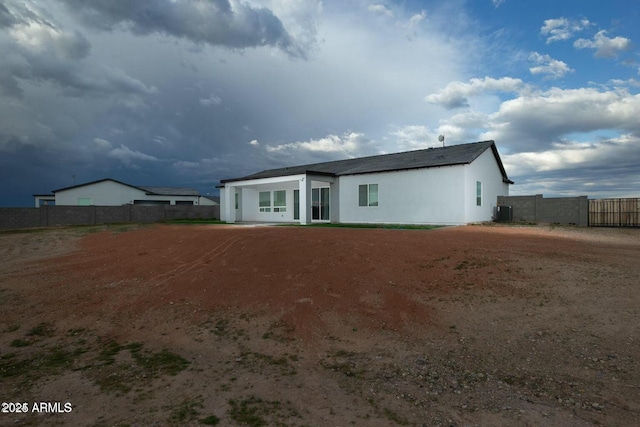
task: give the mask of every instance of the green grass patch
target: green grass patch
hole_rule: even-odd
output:
[[[230,399],[229,403],[231,407],[230,413],[230,417],[239,424],[254,427],[258,427],[267,425],[267,421],[262,417],[270,413],[274,404],[279,404],[279,402],[266,402],[259,398],[254,396],[249,397],[241,400]]]
[[[22,229],[10,229],[0,230],[0,235],[7,234],[28,234],[46,232],[52,229],[48,228],[24,228]]]
[[[225,221],[216,220],[212,219],[177,219],[175,220],[170,220],[164,221],[164,223],[171,224],[195,224],[193,225],[202,224],[209,224],[218,225],[227,224],[227,222]]]
[[[66,371],[80,371],[106,392],[128,393],[135,385],[148,382],[165,375],[174,375],[188,367],[191,362],[166,349],[155,352],[144,349],[142,343],[121,344],[112,339],[102,339],[92,336],[86,329],[71,329],[66,332],[66,343],[50,346],[42,346],[47,341],[40,338],[53,336],[53,326],[48,323],[40,323],[29,331],[28,335],[35,338],[14,339],[10,344],[16,351],[0,355],[0,381],[12,381],[11,388],[26,390],[37,386],[39,381],[48,377],[59,375]],[[41,344],[35,347],[34,343]]]
[[[151,226],[151,224],[131,223],[108,223],[110,224],[88,225],[82,225],[74,226],[73,229],[75,232],[81,236],[102,232],[108,231],[112,234],[118,234],[124,232],[133,231],[145,227]]]
[[[375,229],[396,229],[403,230],[401,229],[420,230],[429,230],[443,227],[444,226],[420,224],[385,224],[371,223],[373,224],[365,223],[313,223],[305,225],[305,227],[335,228],[352,228]]]
[[[290,425],[284,421],[292,417],[301,418],[300,413],[293,408],[291,402],[287,401],[283,403],[277,400],[269,401],[252,395],[243,399],[229,399],[230,408],[228,412],[231,419],[241,425],[253,427],[258,427],[268,425]]]
[[[197,398],[188,398],[182,401],[172,412],[170,417],[170,421],[179,425],[184,425],[189,422],[195,420],[199,414],[198,409],[203,408],[202,397],[198,396]]]
[[[49,350],[41,360],[41,367],[47,369],[70,368],[76,355],[76,352],[71,352],[62,347],[54,347]]]
[[[12,332],[17,331],[20,327],[20,325],[18,324],[11,324],[13,325],[9,325],[6,329],[5,332],[9,333]]]
[[[205,425],[210,425],[214,426],[219,424],[220,420],[217,416],[213,415],[211,415],[209,416],[199,420],[199,423]]]
[[[43,322],[36,326],[31,329],[27,334],[27,336],[32,336],[49,337],[53,336],[53,329],[51,324],[46,322]]]
[[[74,352],[69,351],[62,347],[56,346],[39,353],[30,358],[19,358],[16,353],[9,353],[0,358],[0,378],[6,378],[18,376],[27,375],[31,378],[38,378],[46,374],[56,373],[64,369],[70,368],[76,355]]]
[[[8,353],[3,355],[0,359],[0,378],[7,378],[27,374],[32,368],[32,360],[28,359],[18,359],[15,353]]]
[[[125,393],[131,389],[131,384],[144,380],[149,380],[162,375],[175,375],[186,368],[191,363],[180,356],[165,349],[155,353],[144,351],[142,343],[131,343],[123,345],[112,340],[104,343],[97,359],[100,363],[92,371],[93,380],[104,391],[115,391]],[[118,356],[123,350],[128,350],[133,363],[126,361],[128,355]],[[118,357],[124,358],[126,362],[116,363]]]
[[[159,352],[148,355],[142,354],[142,352],[131,352],[139,367],[145,370],[148,374],[153,375],[164,374],[175,375],[179,372],[187,368],[190,362],[178,355],[164,349]]]
[[[112,365],[115,361],[115,357],[124,347],[115,341],[111,340],[104,345],[99,354],[98,359],[105,365]]]

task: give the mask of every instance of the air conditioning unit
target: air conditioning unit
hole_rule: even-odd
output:
[[[512,206],[502,205],[498,206],[497,205],[496,216],[496,221],[499,222],[512,222],[513,220],[513,210]]]

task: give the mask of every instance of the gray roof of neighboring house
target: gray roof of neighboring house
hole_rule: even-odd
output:
[[[140,186],[139,188],[145,191],[149,194],[157,195],[174,196],[200,196],[199,191],[191,188],[169,187],[144,187]]]
[[[106,181],[110,181],[133,188],[143,191],[150,195],[179,196],[200,196],[200,192],[192,188],[170,187],[156,187],[136,186],[113,179],[109,178],[103,179],[54,190],[53,193],[95,184]]]
[[[468,164],[472,162],[488,149],[492,149],[502,174],[504,182],[513,183],[508,177],[493,140],[479,142],[404,152],[326,162],[267,170],[240,178],[220,180],[222,184],[229,182],[311,173],[335,176],[360,174],[435,167]]]

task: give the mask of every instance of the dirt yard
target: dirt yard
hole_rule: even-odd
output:
[[[232,426],[538,426],[640,426],[640,230],[553,227],[472,226],[426,230],[411,230],[185,225],[160,225],[145,227],[101,227],[0,234],[0,425],[124,426],[209,425]]]

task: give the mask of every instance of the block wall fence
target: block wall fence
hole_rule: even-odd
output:
[[[544,223],[569,224],[583,226],[589,226],[589,201],[587,196],[551,198],[544,198],[543,195],[520,196],[498,196],[497,206],[511,206],[513,214],[513,221]]]
[[[149,223],[181,219],[210,219],[219,220],[220,216],[219,205],[211,206],[177,205],[142,206],[130,205],[123,205],[121,206],[44,206],[37,208],[0,208],[0,229],[15,229],[75,225],[92,225],[118,223]]]

